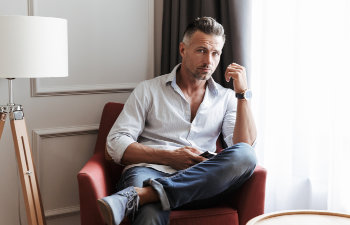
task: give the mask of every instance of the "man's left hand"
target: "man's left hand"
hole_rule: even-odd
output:
[[[228,83],[232,77],[233,81],[233,83],[234,89],[236,93],[241,93],[245,91],[248,87],[247,83],[246,72],[245,67],[235,63],[231,63],[227,68],[225,72],[225,78]]]

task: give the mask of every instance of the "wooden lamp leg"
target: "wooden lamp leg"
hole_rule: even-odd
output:
[[[0,112],[0,141],[1,139],[1,138],[4,127],[6,117],[6,113]]]
[[[46,225],[44,217],[40,192],[35,169],[33,162],[25,121],[23,116],[19,119],[12,115],[10,120],[12,132],[18,165],[23,194],[24,200],[26,207],[26,213],[28,221],[28,225]]]

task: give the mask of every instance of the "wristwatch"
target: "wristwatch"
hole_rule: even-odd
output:
[[[252,91],[250,89],[246,89],[246,90],[240,93],[236,93],[235,95],[237,99],[244,99],[248,100],[252,98]]]

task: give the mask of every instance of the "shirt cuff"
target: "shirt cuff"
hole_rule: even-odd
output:
[[[130,144],[135,143],[135,140],[127,136],[119,136],[121,137],[116,137],[108,138],[106,146],[107,146],[107,151],[109,155],[110,155],[114,162],[121,164],[121,160],[123,156],[126,149]]]

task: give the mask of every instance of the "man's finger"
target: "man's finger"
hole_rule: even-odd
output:
[[[192,159],[194,162],[199,163],[206,160],[208,159],[199,155],[195,155]]]
[[[237,67],[244,68],[244,67],[236,63],[231,63],[229,66]]]
[[[195,148],[191,147],[187,147],[187,149],[193,153],[197,154],[201,154],[202,152],[199,150]]]
[[[239,75],[239,73],[237,72],[226,72],[225,77],[226,81],[229,82],[230,80],[230,78],[235,79],[237,79]]]

